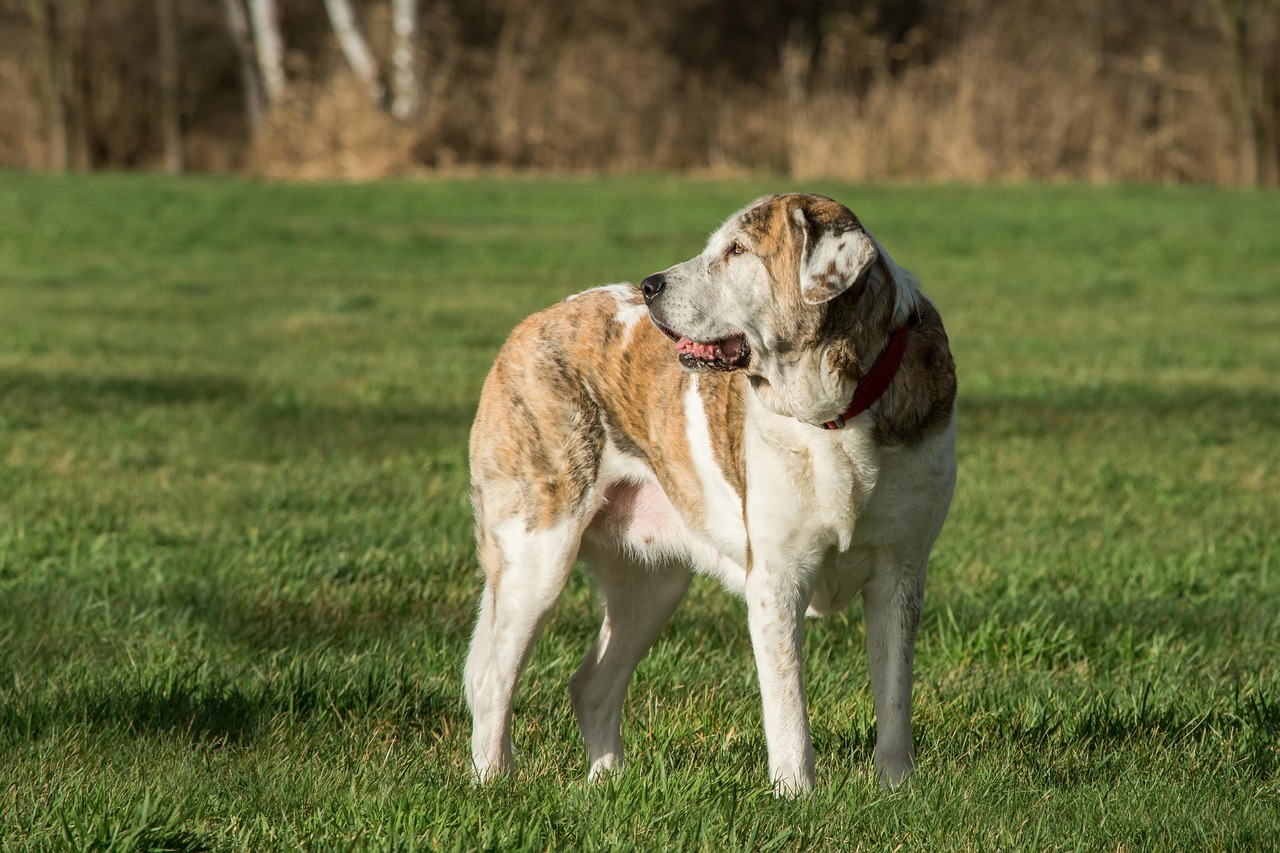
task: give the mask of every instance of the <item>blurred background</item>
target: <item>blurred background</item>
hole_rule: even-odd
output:
[[[1276,185],[1280,182],[1280,0],[755,0],[0,0],[0,167],[45,170],[132,169],[247,173],[270,177],[363,179],[418,172],[493,169],[768,173],[853,180],[1051,180],[1197,182]]]

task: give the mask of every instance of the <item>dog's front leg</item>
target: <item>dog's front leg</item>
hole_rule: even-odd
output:
[[[745,590],[750,631],[762,697],[764,726],[769,760],[770,775],[778,795],[795,795],[809,791],[814,785],[814,759],[803,682],[803,617],[811,592],[793,574],[771,571],[768,565],[757,564],[748,575]]]
[[[894,787],[906,780],[913,768],[912,708],[914,644],[922,606],[924,574],[908,564],[888,562],[863,589],[864,611],[867,629],[867,646],[877,731],[874,759],[883,787]]]

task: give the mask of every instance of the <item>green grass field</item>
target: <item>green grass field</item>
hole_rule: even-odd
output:
[[[692,255],[723,217],[780,181],[697,183],[671,179],[485,179],[356,186],[293,186],[132,176],[57,178],[0,174],[0,844],[7,848],[190,850],[358,847],[446,849],[1215,850],[1275,848],[1280,826],[1280,195],[1196,188],[805,186],[848,202],[901,263],[917,271],[946,318],[960,371],[960,486],[933,561],[917,658],[917,778],[903,791],[880,792],[870,771],[873,729],[860,611],[808,624],[806,673],[818,762],[818,791],[796,802],[771,797],[744,606],[701,580],[635,678],[623,727],[633,764],[617,781],[590,786],[565,687],[600,618],[588,582],[576,577],[534,655],[517,704],[518,776],[486,788],[471,784],[461,672],[476,594],[464,444],[481,381],[506,333],[524,314],[586,286],[639,277]]]

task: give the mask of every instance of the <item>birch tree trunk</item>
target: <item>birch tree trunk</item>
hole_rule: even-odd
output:
[[[1280,110],[1276,79],[1280,69],[1276,56],[1280,48],[1280,0],[1217,0],[1220,30],[1232,61],[1236,116],[1241,145],[1241,182],[1250,185],[1280,184]]]
[[[45,120],[48,124],[49,144],[49,167],[57,171],[65,171],[70,168],[71,162],[69,137],[71,120],[70,105],[63,72],[56,3],[52,0],[29,0],[28,7],[40,45],[41,61],[41,78],[44,100]]]
[[[259,70],[266,100],[268,106],[277,103],[282,96],[285,85],[285,77],[283,67],[283,41],[280,33],[278,12],[276,0],[247,0],[249,9]]]
[[[165,169],[172,174],[181,174],[184,170],[184,156],[182,140],[180,106],[180,74],[178,52],[178,30],[174,0],[155,0],[157,19],[159,78],[161,93],[161,121]]]
[[[526,147],[520,106],[526,78],[535,53],[550,23],[554,0],[523,0],[504,4],[504,17],[494,55],[494,68],[490,82],[492,102],[491,110],[495,128],[498,153],[506,165],[522,165]]]
[[[356,76],[366,87],[373,102],[380,110],[386,107],[386,90],[380,78],[378,67],[365,39],[359,28],[350,0],[324,0],[333,28],[345,57]]]
[[[88,63],[90,35],[88,21],[93,0],[52,0],[49,6],[57,8],[56,20],[58,32],[60,84],[65,102],[64,109],[69,119],[69,155],[71,168],[84,172],[91,171],[94,165],[93,142],[95,135],[94,86],[97,81]]]
[[[419,71],[417,46],[419,25],[417,0],[392,0],[393,24],[393,36],[392,55],[394,95],[391,106],[392,116],[403,123],[418,114],[421,104],[421,87]]]
[[[241,0],[222,0],[226,14],[228,28],[238,57],[245,107],[246,120],[251,134],[256,134],[260,126],[263,108],[263,95],[261,79],[255,60],[252,32]]]

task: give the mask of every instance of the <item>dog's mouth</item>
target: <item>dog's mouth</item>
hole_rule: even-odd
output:
[[[680,362],[683,367],[693,370],[705,370],[732,371],[744,368],[749,362],[751,351],[743,333],[708,342],[695,341],[668,328],[654,319],[654,324],[676,344]]]

